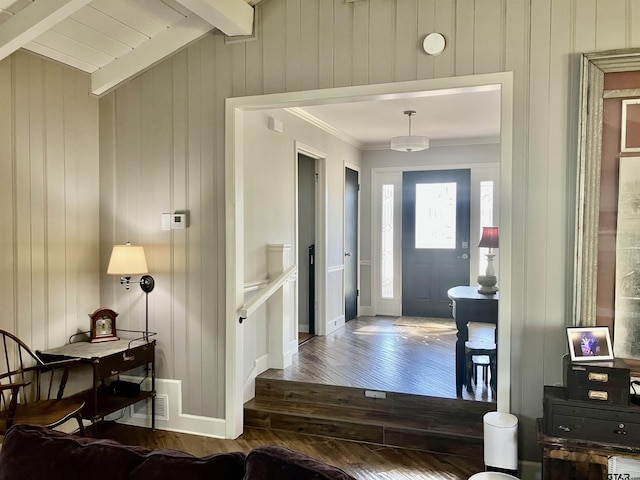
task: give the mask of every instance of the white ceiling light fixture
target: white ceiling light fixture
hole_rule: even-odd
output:
[[[409,134],[406,136],[393,137],[390,142],[390,147],[392,150],[406,152],[411,152],[424,150],[429,148],[429,141],[428,137],[411,135],[411,117],[417,113],[413,110],[407,110],[402,112],[409,117]]]

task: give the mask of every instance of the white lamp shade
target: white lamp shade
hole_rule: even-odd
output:
[[[400,136],[391,138],[390,147],[393,150],[407,152],[419,151],[424,150],[429,148],[429,140],[427,137],[419,136],[414,136],[411,135],[407,136]]]
[[[143,248],[143,246],[126,245],[114,245],[107,270],[107,274],[120,275],[147,274],[148,270]]]

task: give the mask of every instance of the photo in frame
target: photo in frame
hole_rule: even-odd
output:
[[[620,147],[621,153],[640,152],[640,99],[637,98],[622,100],[621,138]]]
[[[571,362],[598,361],[606,361],[614,359],[612,344],[608,327],[600,327],[595,326],[591,327],[567,327],[567,336]]]

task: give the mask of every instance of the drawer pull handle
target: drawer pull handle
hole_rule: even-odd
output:
[[[590,390],[588,392],[588,398],[592,400],[598,400],[607,401],[608,399],[608,392],[604,391]]]
[[[566,427],[566,426],[561,425],[557,427],[559,428],[559,429],[565,432],[569,432],[571,431],[570,427]]]
[[[135,360],[135,356],[134,355],[128,356],[125,354],[127,353],[123,353],[123,361],[131,361]]]
[[[601,382],[605,383],[608,382],[608,374],[606,373],[589,372],[588,376],[588,380],[591,381]]]

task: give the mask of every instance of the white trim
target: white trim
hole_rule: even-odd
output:
[[[626,99],[622,100],[622,108],[621,131],[621,153],[627,153],[640,152],[640,147],[626,147],[627,133],[627,109],[629,105],[636,105],[640,104],[640,99],[636,98],[632,99]]]
[[[226,282],[227,287],[226,304],[226,356],[227,360],[225,390],[227,437],[234,438],[242,432],[242,385],[243,367],[241,357],[243,345],[242,331],[235,318],[243,293],[243,276],[244,268],[242,255],[243,235],[243,199],[242,174],[243,162],[242,139],[242,117],[244,111],[294,107],[335,103],[350,103],[398,98],[415,98],[432,95],[436,92],[499,87],[501,94],[501,152],[500,156],[501,200],[501,262],[500,266],[501,290],[501,302],[499,310],[499,343],[497,411],[508,412],[511,404],[511,345],[511,292],[512,192],[513,72],[494,73],[383,84],[366,85],[232,98],[226,100],[225,156],[226,232]],[[330,322],[333,327],[340,319],[336,319]],[[326,190],[323,194],[326,202]]]
[[[232,99],[227,99],[225,109],[225,250],[226,254],[225,263],[226,288],[225,303],[225,404],[226,438],[237,438],[243,431],[243,384],[244,368],[243,364],[244,332],[237,318],[237,309],[243,304],[244,260],[243,250],[244,239],[243,167],[244,163],[243,138],[243,110],[235,107]]]
[[[269,284],[269,280],[265,278],[265,280],[250,282],[244,284],[244,288],[243,290],[245,294],[248,293],[264,288]]]
[[[33,40],[46,31],[51,28],[91,2],[93,0],[45,0],[31,3],[3,23],[0,32],[0,60],[4,59]]]
[[[346,133],[325,122],[308,112],[298,107],[284,108],[284,110],[290,113],[333,136],[340,139],[346,143],[351,145],[361,150],[363,149],[364,145],[360,142]]]
[[[295,193],[296,199],[294,225],[295,239],[294,257],[297,261],[299,252],[298,225],[297,219],[298,213],[297,194],[298,170],[297,172],[298,157],[300,153],[316,160],[317,179],[316,188],[316,221],[315,276],[316,284],[315,288],[317,309],[315,319],[315,335],[326,335],[327,328],[326,323],[321,320],[326,318],[327,280],[327,272],[326,268],[328,239],[327,218],[327,201],[326,159],[327,153],[297,140],[294,142],[295,148]],[[297,318],[298,281],[296,284],[296,291],[295,295],[296,303],[295,313]]]
[[[255,397],[255,378],[269,368],[269,355],[265,354],[258,358],[254,361],[254,365],[252,370],[249,374],[244,383],[243,390],[243,404]]]
[[[168,404],[168,420],[156,419],[155,425],[157,429],[217,438],[225,438],[225,420],[217,418],[187,414],[183,412],[182,401],[182,384],[181,380],[155,378],[155,385],[157,395],[166,395]],[[119,423],[150,428],[151,424],[150,416],[139,416],[131,417],[130,408],[125,408]],[[133,381],[137,383],[142,382],[143,389],[150,389],[150,379],[136,376],[120,376],[122,380]]]
[[[345,325],[345,316],[343,315],[339,315],[339,316],[335,318],[328,322],[327,323],[327,330],[326,335],[327,335],[339,329]]]
[[[215,28],[194,14],[173,25],[131,51],[109,63],[91,74],[91,93],[97,96],[102,95],[126,80],[144,71],[188,44],[198,39]]]
[[[253,34],[253,25],[254,9],[244,0],[176,0],[181,4],[210,24],[230,36],[240,35],[241,36]]]
[[[96,65],[88,63],[76,57],[69,55],[45,45],[37,42],[38,41],[32,41],[23,47],[24,49],[67,65],[91,74],[100,68]]]
[[[507,72],[499,75],[501,87],[501,133],[500,172],[500,250],[501,260],[499,268],[499,278],[501,278],[498,323],[498,343],[501,347],[498,352],[497,399],[497,411],[509,413],[511,406],[511,331],[512,305],[511,283],[512,279],[512,230],[513,146],[513,72]]]

